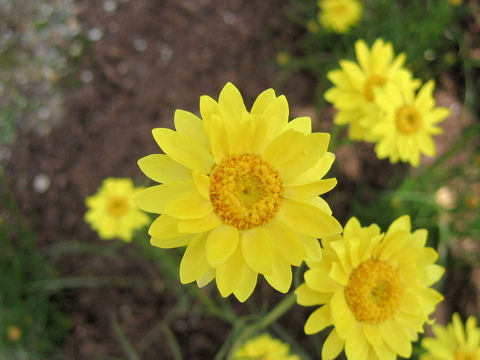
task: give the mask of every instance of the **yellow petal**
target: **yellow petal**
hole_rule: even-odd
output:
[[[386,233],[386,237],[400,230],[410,233],[411,230],[410,219],[409,215],[403,215],[394,221],[389,227]]]
[[[312,205],[299,203],[286,199],[283,202],[278,214],[278,218],[297,231],[300,235],[310,236],[318,238],[322,238],[336,235],[342,232],[342,227],[336,219],[323,211]]]
[[[276,95],[274,90],[270,88],[262,92],[256,99],[253,105],[251,110],[251,114],[254,115],[262,114],[270,103],[276,99]]]
[[[211,149],[215,160],[217,164],[221,162],[224,157],[228,155],[228,139],[226,125],[224,120],[220,117],[215,114],[211,116],[211,126],[210,133]]]
[[[153,237],[159,239],[164,239],[177,237],[183,235],[179,232],[177,227],[178,223],[178,219],[171,217],[167,215],[160,215],[153,221],[148,231],[148,234]]]
[[[193,237],[193,235],[183,235],[178,237],[172,238],[158,238],[152,237],[150,240],[150,244],[157,247],[166,249],[170,248],[174,248],[181,247],[187,245],[192,241]]]
[[[397,354],[408,359],[411,355],[412,348],[410,340],[406,337],[405,333],[401,330],[400,325],[393,320],[389,320],[378,324],[384,340],[386,344],[394,350]]]
[[[216,216],[214,212],[211,213],[204,217],[196,219],[191,219],[179,220],[178,225],[178,229],[179,233],[198,233],[207,231],[212,229],[222,224],[221,220]]]
[[[320,243],[318,239],[314,237],[301,237],[301,240],[303,244],[305,249],[306,257],[305,261],[309,264],[314,263],[320,263],[322,260],[322,249],[320,245]]]
[[[209,235],[206,242],[206,253],[207,261],[210,266],[214,268],[220,264],[224,263],[231,255],[237,247],[239,238],[239,234],[237,229],[231,226],[225,225],[222,224],[213,230]]]
[[[287,123],[285,130],[292,129],[302,133],[306,135],[311,133],[312,131],[311,118],[309,117],[299,117],[294,119]]]
[[[205,199],[209,201],[210,201],[210,177],[204,174],[199,173],[195,171],[193,171],[192,175],[195,187],[199,194]]]
[[[204,147],[199,143],[185,136],[170,129],[164,128],[157,128],[152,131],[154,138],[165,153],[171,157],[171,158],[189,169],[196,170],[205,174],[209,173],[211,168],[214,164],[214,160],[212,154]]]
[[[340,290],[335,293],[332,298],[330,303],[331,307],[331,315],[337,332],[340,337],[344,339],[348,338],[352,332],[356,324],[356,320],[354,316],[346,302],[343,290]]]
[[[180,266],[180,280],[182,284],[186,284],[194,281],[200,278],[210,267],[206,261],[205,248],[206,238],[203,234],[194,238],[187,247],[181,261]]]
[[[280,254],[276,253],[273,260],[273,264],[272,271],[264,276],[267,281],[272,287],[280,292],[284,293],[288,292],[291,285],[292,279],[292,273],[290,264],[283,258]]]
[[[180,196],[176,199],[168,203],[165,208],[164,212],[169,215],[181,219],[193,219],[205,217],[213,211],[213,208],[210,202],[206,200],[196,191],[190,191]]]
[[[269,235],[263,228],[255,228],[243,232],[242,245],[243,254],[246,262],[251,269],[261,274],[269,273],[272,271],[274,250],[271,237]]]
[[[345,354],[348,359],[365,360],[370,360],[368,357],[368,353],[369,347],[367,342],[361,330],[361,326],[357,326],[354,330],[349,338],[345,339]]]
[[[286,225],[280,221],[274,219],[271,223],[266,226],[267,231],[269,231],[271,235],[275,240],[274,245],[275,250],[279,252],[291,265],[299,266],[306,256],[305,250],[302,242],[298,236]]]
[[[303,185],[295,186],[289,186],[285,188],[284,197],[291,199],[309,199],[323,194],[329,191],[334,188],[338,181],[334,178],[329,179],[325,179],[319,180],[315,182]]]
[[[170,202],[183,195],[191,189],[191,184],[188,182],[174,182],[176,183],[171,183],[149,187],[136,192],[133,197],[133,201],[138,208],[147,212],[158,213],[163,213],[167,204]]]
[[[195,115],[189,112],[183,110],[177,109],[174,114],[174,122],[177,132],[197,142],[207,149],[211,148],[210,147],[210,143],[205,131],[203,123],[201,119]]]
[[[383,342],[382,335],[380,331],[378,326],[364,323],[362,327],[363,332],[367,340],[371,345],[373,347],[379,347],[383,346]]]
[[[286,164],[288,161],[293,159],[296,153],[296,149],[300,147],[305,135],[295,130],[287,130],[275,138],[266,148],[262,156],[266,161],[277,169]]]
[[[241,277],[236,286],[233,293],[237,298],[240,302],[246,301],[253,291],[256,285],[257,279],[258,274],[250,268],[245,264],[241,272]]]
[[[228,82],[221,91],[219,97],[218,103],[221,110],[226,116],[230,121],[238,122],[241,118],[242,114],[247,111],[246,110],[242,97],[238,89],[230,82]]]
[[[153,154],[144,157],[138,160],[138,165],[144,174],[156,182],[163,183],[186,180],[191,176],[191,171],[187,168],[171,159],[168,155],[162,154]]]
[[[286,126],[288,122],[289,113],[289,109],[287,100],[285,96],[281,95],[269,103],[266,107],[264,113],[265,118],[268,119],[269,125],[267,137],[270,139],[278,135]]]
[[[333,360],[337,358],[342,350],[344,346],[344,340],[340,339],[335,329],[333,329],[328,336],[323,345],[322,350],[322,360]]]
[[[330,316],[330,305],[325,305],[314,311],[309,317],[308,317],[304,327],[304,330],[307,335],[310,335],[319,332],[328,326],[332,324]]]
[[[328,172],[332,165],[335,159],[335,154],[327,152],[317,160],[315,164],[310,167],[300,174],[297,174],[297,176],[292,176],[287,179],[283,179],[284,185],[287,186],[297,186],[306,184],[314,182],[322,178]]]
[[[305,283],[301,284],[295,291],[297,298],[297,304],[304,306],[308,306],[324,304],[330,299],[331,295],[325,293],[321,293],[312,289]]]
[[[319,292],[326,293],[330,293],[335,292],[338,287],[338,285],[329,277],[327,269],[322,267],[315,267],[317,268],[312,268],[306,271],[304,275],[305,281],[308,286],[312,289]]]
[[[215,269],[211,268],[210,268],[199,278],[196,281],[199,288],[205,287],[207,285],[215,278]]]

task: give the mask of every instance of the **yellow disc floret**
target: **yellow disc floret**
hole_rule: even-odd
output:
[[[422,126],[422,122],[421,115],[415,107],[410,105],[406,105],[399,108],[396,112],[395,122],[398,131],[404,134],[409,135],[417,133]]]
[[[111,216],[116,217],[120,217],[124,215],[124,214],[128,212],[130,205],[127,198],[121,197],[114,197],[108,202],[107,207],[107,211]]]
[[[225,224],[231,225],[240,230],[248,230],[266,224],[278,213],[283,197],[283,189],[282,182],[278,173],[273,167],[261,159],[259,155],[249,154],[243,154],[228,157],[215,167],[211,175],[210,199],[216,214]]]
[[[388,319],[394,314],[398,307],[403,292],[403,288],[397,272],[390,264],[376,260],[370,259],[360,264],[350,275],[347,286],[344,291],[347,303],[357,320],[364,323],[376,324]]]

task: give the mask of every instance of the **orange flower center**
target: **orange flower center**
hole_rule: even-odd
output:
[[[395,119],[397,128],[399,132],[406,135],[410,135],[414,134],[418,132],[422,125],[422,119],[420,114],[415,107],[410,105],[406,105],[401,107],[397,110]]]
[[[479,359],[476,354],[476,352],[467,352],[459,350],[456,350],[454,354],[454,360],[479,360]]]
[[[120,217],[124,215],[128,210],[129,209],[129,205],[128,200],[122,197],[113,197],[109,202],[107,206],[107,210],[108,214],[114,217]]]
[[[225,224],[231,225],[240,230],[248,230],[268,223],[278,212],[283,196],[283,186],[278,172],[270,165],[262,160],[259,155],[249,154],[244,154],[227,157],[215,167],[210,178],[210,199],[216,214]]]
[[[365,95],[366,99],[370,102],[374,101],[374,87],[377,86],[382,86],[387,82],[387,78],[382,75],[372,74],[366,79],[364,87]]]
[[[349,307],[358,321],[371,324],[377,324],[390,318],[398,308],[403,292],[403,287],[400,279],[395,269],[387,263],[372,259],[363,262],[355,269],[351,273],[347,284],[344,290],[346,301]]]

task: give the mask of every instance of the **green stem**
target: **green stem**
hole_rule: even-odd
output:
[[[262,319],[258,325],[258,330],[261,330],[267,327],[273,323],[286,313],[296,302],[296,297],[295,293],[290,293],[278,304],[268,313]]]

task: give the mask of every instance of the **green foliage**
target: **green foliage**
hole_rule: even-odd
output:
[[[19,214],[15,203],[3,178],[0,178],[0,202],[6,206],[0,214],[0,242],[2,250],[0,254],[0,358],[13,359],[32,359],[43,358],[47,355],[53,359],[60,354],[58,348],[71,326],[71,320],[59,311],[52,303],[51,299],[53,294],[49,292],[32,290],[31,284],[36,281],[44,281],[54,279],[54,270],[38,250],[36,244],[34,234],[23,221]]]

